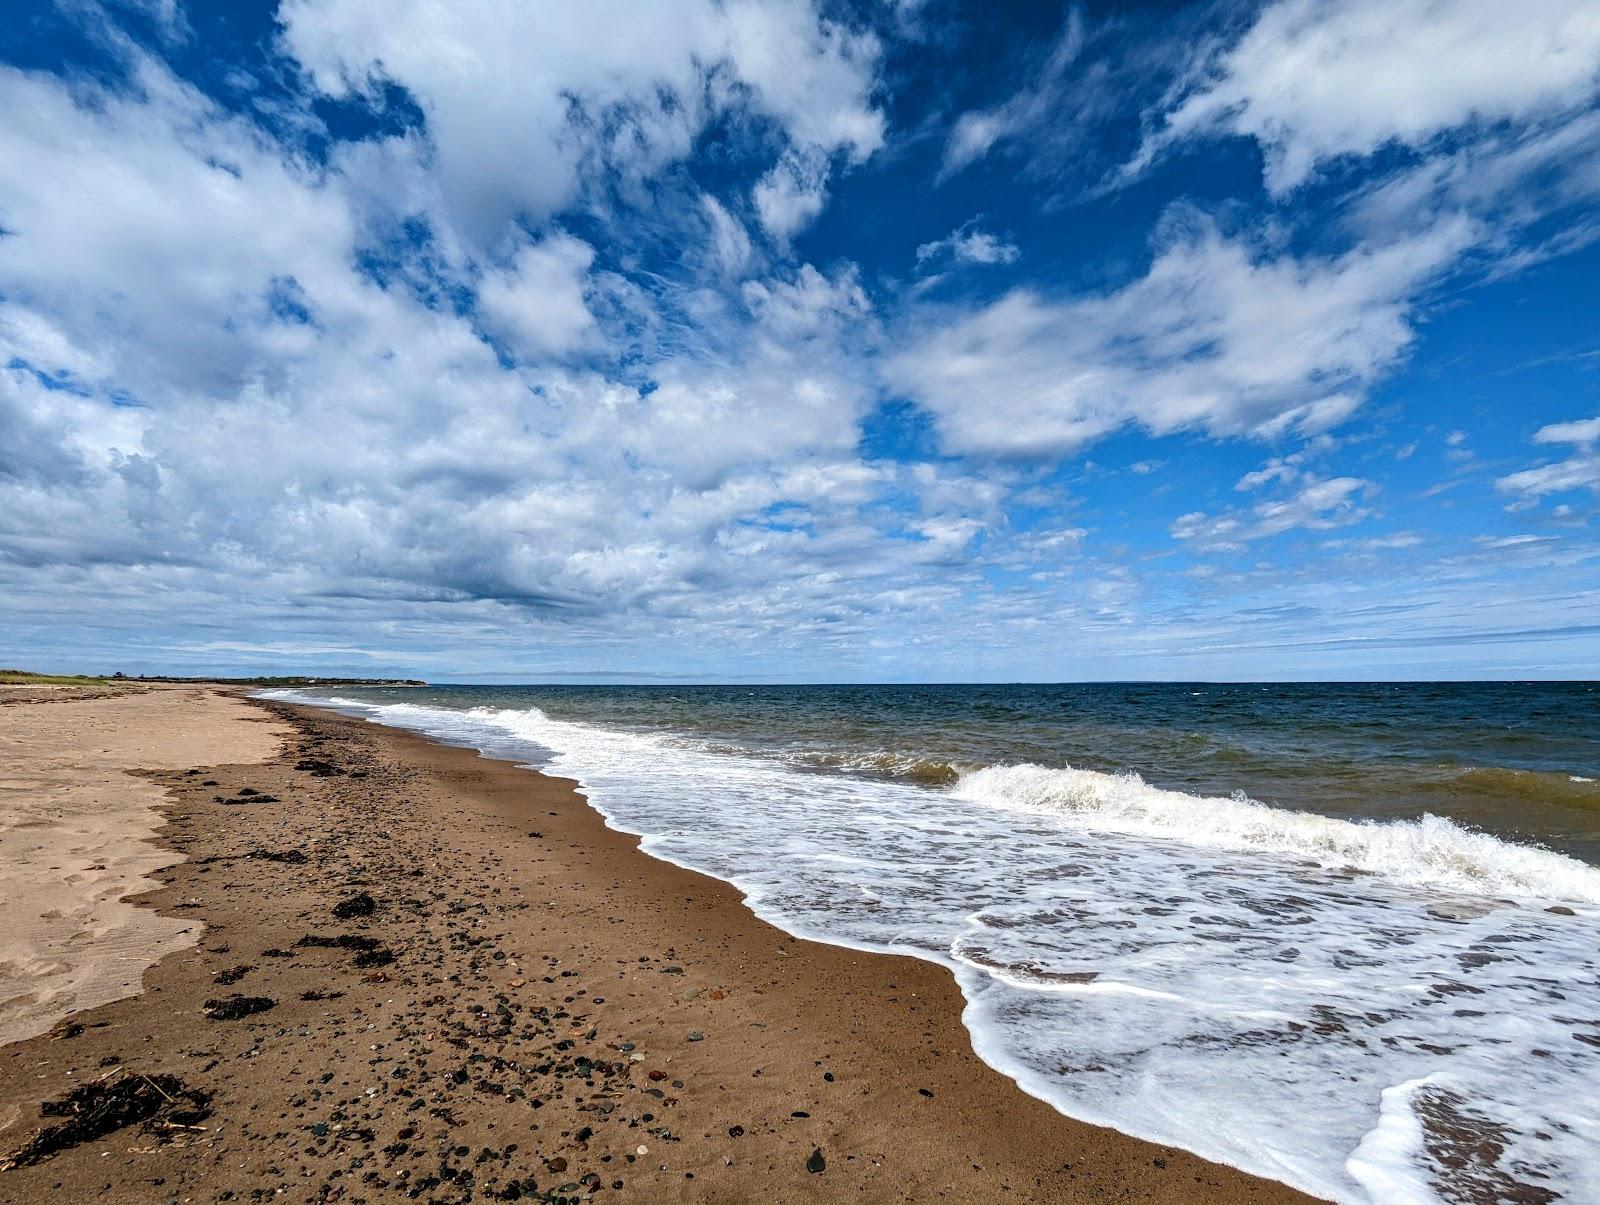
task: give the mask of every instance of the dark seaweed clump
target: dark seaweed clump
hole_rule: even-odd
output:
[[[378,949],[381,943],[375,938],[349,934],[345,934],[334,937],[314,934],[307,934],[299,939],[295,944],[301,947],[353,949],[360,951],[370,951]]]
[[[370,894],[363,892],[342,900],[333,907],[332,913],[335,918],[347,919],[372,915],[376,907],[376,902]]]
[[[203,1007],[204,1015],[213,1020],[229,1020],[241,1018],[269,1010],[276,1005],[276,1001],[266,997],[249,997],[237,993],[224,999],[215,999],[206,1001]]]
[[[0,1169],[40,1163],[60,1152],[137,1124],[162,1137],[173,1131],[196,1127],[211,1114],[209,1093],[188,1087],[176,1076],[122,1073],[116,1077],[81,1085],[61,1099],[43,1103],[40,1114],[64,1119],[42,1128],[21,1147],[0,1160]]]

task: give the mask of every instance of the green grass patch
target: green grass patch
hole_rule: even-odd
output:
[[[104,685],[110,680],[103,677],[78,675],[58,675],[42,674],[16,669],[0,669],[0,685]]]

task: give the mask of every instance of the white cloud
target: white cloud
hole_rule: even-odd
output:
[[[1171,527],[1172,536],[1203,550],[1238,551],[1248,543],[1296,529],[1325,530],[1359,522],[1371,513],[1359,504],[1358,495],[1373,488],[1370,482],[1357,478],[1341,477],[1328,479],[1306,478],[1295,493],[1283,498],[1263,501],[1247,511],[1228,511],[1215,516],[1196,511],[1180,516]]]
[[[220,114],[208,102],[149,64],[140,64],[133,95],[100,94],[76,104],[70,91],[47,79],[0,67],[0,200],[0,280],[27,328],[37,368],[99,372],[140,397],[160,386],[199,390],[235,388],[302,349],[313,335],[294,309],[342,304],[354,285],[345,266],[355,233],[342,199],[303,164],[280,156],[249,124]]]
[[[596,322],[585,299],[587,273],[594,259],[594,249],[577,238],[557,233],[519,249],[505,270],[487,272],[478,289],[478,307],[486,328],[506,343],[518,355],[528,361],[563,355],[591,344],[596,335]]]
[[[1302,457],[1297,455],[1284,458],[1271,458],[1260,468],[1244,475],[1237,481],[1234,488],[1239,492],[1250,491],[1275,482],[1292,482],[1301,476],[1300,471],[1297,467]]]
[[[1530,506],[1546,495],[1586,489],[1600,493],[1600,432],[1600,416],[1547,425],[1535,433],[1532,441],[1542,444],[1571,444],[1573,452],[1566,459],[1547,463],[1501,477],[1496,482],[1497,489],[1504,493],[1519,495],[1519,503],[1512,504],[1520,509]]]
[[[1359,0],[1282,0],[1265,8],[1245,35],[1210,64],[1203,82],[1172,108],[1143,158],[1181,138],[1221,131],[1255,138],[1264,150],[1268,186],[1280,193],[1298,186],[1325,162],[1344,155],[1369,155],[1390,142],[1421,148],[1439,134],[1475,122],[1530,121],[1585,105],[1600,82],[1600,14],[1589,0],[1546,0],[1519,8],[1494,0],[1392,0],[1376,5]]]
[[[865,31],[851,31],[838,22],[823,18],[811,0],[732,0],[720,9],[728,27],[728,56],[738,76],[756,95],[760,108],[779,117],[794,144],[827,152],[842,151],[852,162],[862,162],[883,144],[886,121],[870,100],[881,49],[875,36]]]
[[[1364,389],[1398,362],[1415,336],[1409,318],[1417,293],[1472,237],[1465,223],[1447,223],[1417,239],[1328,259],[1264,258],[1206,228],[1162,250],[1144,276],[1109,294],[1053,302],[1023,288],[975,311],[932,310],[908,333],[906,349],[885,363],[888,382],[932,411],[947,451],[1041,457],[1065,452],[1134,423],[1156,434],[1196,428],[1217,435],[1316,431],[1336,425],[1359,406]]]
[[[719,271],[725,275],[735,277],[743,275],[752,262],[753,252],[751,241],[742,223],[711,195],[705,193],[700,200],[709,226],[711,255]]]
[[[440,0],[401,6],[370,0],[285,0],[279,14],[285,44],[322,92],[332,96],[371,95],[383,80],[400,84],[422,105],[437,158],[437,182],[453,220],[480,241],[492,241],[506,221],[524,214],[537,222],[572,203],[589,179],[609,168],[632,178],[648,176],[686,155],[707,119],[725,108],[746,104],[775,121],[794,147],[825,158],[837,151],[858,162],[882,145],[885,120],[871,102],[879,49],[876,39],[821,16],[810,0],[701,0],[642,6],[605,0],[577,5],[507,5],[489,0]]]
[[[1390,535],[1360,539],[1341,539],[1324,541],[1322,546],[1329,549],[1350,551],[1358,553],[1368,553],[1403,550],[1421,546],[1424,542],[1422,537],[1412,532],[1397,532]]]
[[[976,227],[970,221],[944,238],[919,245],[916,251],[916,259],[919,267],[928,261],[948,257],[956,262],[985,266],[1014,263],[1021,257],[1019,248],[1005,239]]]
[[[1069,12],[1062,31],[1043,64],[1032,78],[1008,98],[994,107],[962,113],[953,124],[944,149],[941,176],[948,176],[983,158],[999,143],[1046,123],[1061,124],[1062,110],[1069,107],[1062,99],[1063,84],[1085,44],[1086,30],[1081,12],[1075,8]]]
[[[1550,424],[1539,429],[1532,438],[1534,442],[1542,444],[1557,444],[1568,443],[1582,445],[1589,445],[1600,441],[1600,415],[1593,418]]]
[[[1548,535],[1523,534],[1503,537],[1479,536],[1474,538],[1474,542],[1485,549],[1499,551],[1527,547],[1550,542],[1558,537]]]
[[[1539,125],[1498,129],[1447,151],[1435,152],[1408,168],[1382,176],[1357,192],[1350,202],[1346,225],[1363,237],[1388,237],[1435,222],[1441,214],[1467,212],[1491,217],[1507,236],[1563,209],[1575,210],[1575,230],[1555,235],[1551,249],[1561,251],[1594,237],[1593,220],[1585,212],[1600,195],[1600,113],[1588,111]],[[1509,268],[1537,259],[1538,250],[1518,245],[1502,251]]]
[[[386,283],[357,268],[374,181],[346,174],[398,160],[344,155],[319,172],[148,63],[137,94],[0,71],[0,102],[14,118],[0,125],[1,362],[0,423],[0,581],[8,606],[42,621],[82,598],[127,623],[166,623],[179,597],[221,622],[288,626],[297,640],[320,624],[491,622],[496,607],[608,639],[649,615],[653,633],[800,629],[827,607],[838,631],[882,609],[926,606],[937,539],[900,533],[908,513],[870,508],[899,478],[857,459],[859,420],[872,395],[859,350],[875,329],[871,306],[851,269],[748,278],[710,320],[657,356],[635,351],[632,381],[616,381],[560,357],[602,338],[589,245],[557,231],[524,241],[484,271],[472,310],[517,358],[508,369],[457,306],[434,301],[423,248]],[[943,502],[919,519],[956,524],[967,514]],[[780,555],[750,551],[759,540],[784,542]]]
[[[755,185],[751,196],[763,227],[777,240],[784,243],[807,226],[820,214],[827,200],[828,162],[822,155],[788,152]]]
[[[954,172],[983,157],[1005,135],[1013,128],[1013,120],[1005,110],[968,112],[960,115],[952,128],[945,151],[944,167],[947,172]]]

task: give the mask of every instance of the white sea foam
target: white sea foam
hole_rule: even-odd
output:
[[[609,824],[641,835],[646,851],[738,884],[757,913],[794,933],[852,946],[916,954],[952,967],[969,1002],[964,1016],[979,1055],[1066,1113],[1238,1166],[1340,1201],[1504,1200],[1522,1183],[1581,1200],[1600,1200],[1600,1115],[1591,1088],[1600,1072],[1600,872],[1559,854],[1505,842],[1440,820],[1360,825],[1267,807],[1246,799],[1200,799],[1150,787],[1136,778],[1022,765],[972,772],[949,791],[815,773],[666,736],[646,736],[554,720],[536,709],[459,711],[406,704],[373,707],[342,701],[377,719],[575,776]]]
[[[1353,821],[1263,805],[1242,796],[1202,798],[1149,786],[1137,775],[1027,765],[989,767],[963,776],[953,792],[957,797],[993,806],[1058,815],[1093,829],[1180,842],[1218,850],[1282,854],[1334,868],[1346,868],[1385,877],[1401,883],[1463,893],[1523,898],[1600,903],[1600,871],[1570,857],[1466,829],[1447,818],[1429,815],[1415,821]]]

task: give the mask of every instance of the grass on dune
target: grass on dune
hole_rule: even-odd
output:
[[[107,683],[109,679],[102,677],[78,675],[56,675],[35,673],[17,669],[0,669],[0,685],[99,685]]]

